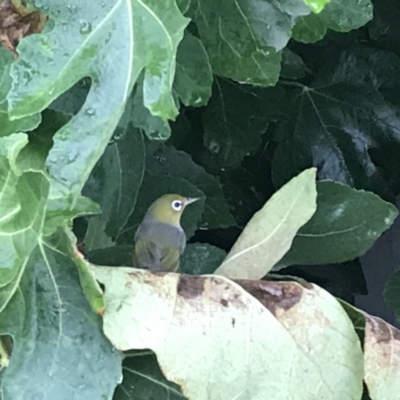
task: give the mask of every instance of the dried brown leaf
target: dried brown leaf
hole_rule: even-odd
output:
[[[15,59],[18,55],[16,48],[21,39],[32,34],[40,33],[43,29],[47,20],[46,16],[37,11],[33,11],[29,8],[23,5],[21,1],[4,0],[0,5],[0,42],[4,47],[13,52]]]

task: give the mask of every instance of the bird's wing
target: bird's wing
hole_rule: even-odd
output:
[[[161,268],[160,260],[161,256],[159,247],[153,242],[146,240],[142,240],[140,239],[136,241],[133,254],[133,267],[140,268],[152,270],[160,270]]]
[[[180,250],[176,248],[167,248],[161,253],[163,253],[161,259],[160,258],[161,269],[165,271],[175,272],[178,270],[180,261]]]

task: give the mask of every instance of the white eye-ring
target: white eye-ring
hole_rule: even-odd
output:
[[[181,211],[183,206],[183,203],[182,202],[178,200],[174,200],[171,205],[174,210],[177,211]]]

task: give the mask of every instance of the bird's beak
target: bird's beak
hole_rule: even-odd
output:
[[[201,198],[188,198],[184,201],[184,205],[186,206],[195,202],[199,200]]]

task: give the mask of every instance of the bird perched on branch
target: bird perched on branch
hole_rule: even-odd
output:
[[[179,269],[180,256],[183,252],[186,245],[186,235],[180,224],[181,215],[186,207],[200,198],[188,198],[175,194],[167,194],[156,200],[149,208],[143,220],[136,231],[134,239],[133,266],[137,268],[147,269],[151,271],[166,271],[173,272]]]

